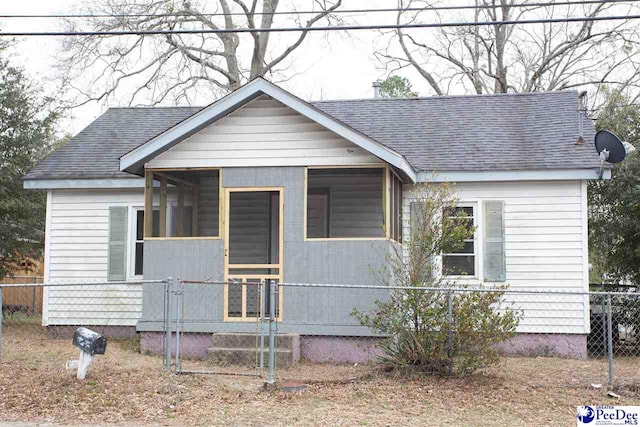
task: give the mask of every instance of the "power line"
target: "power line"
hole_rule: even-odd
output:
[[[405,29],[432,28],[463,27],[476,27],[481,26],[559,23],[611,21],[640,19],[640,15],[629,15],[623,16],[615,15],[613,16],[595,16],[541,19],[491,21],[457,22],[377,25],[357,25],[309,27],[252,28],[218,29],[188,29],[166,30],[124,30],[102,31],[62,31],[40,32],[0,32],[0,37],[60,36],[114,36],[137,35],[197,34],[262,33],[280,32],[335,31],[378,30]]]
[[[0,15],[0,18],[9,19],[18,18],[22,19],[27,18],[102,18],[126,18],[139,17],[143,18],[154,17],[160,18],[165,17],[180,17],[196,15],[210,17],[246,16],[245,12],[215,13],[199,13],[177,12],[175,13],[139,14],[22,14]],[[491,9],[501,8],[502,5],[491,5],[472,5],[450,6],[426,6],[422,8],[415,7],[409,8],[389,8],[367,9],[336,9],[330,14],[398,12],[411,12],[449,10],[468,10]],[[600,4],[633,3],[639,0],[580,0],[578,1],[554,1],[531,3],[522,3],[510,5],[509,8],[546,7],[553,6],[567,6]],[[293,15],[316,14],[324,12],[323,10],[306,10],[304,11],[285,11],[263,12],[255,12],[252,14],[256,16],[267,15]]]

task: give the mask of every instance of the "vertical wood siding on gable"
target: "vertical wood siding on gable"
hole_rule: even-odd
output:
[[[50,250],[48,264],[48,277],[51,282],[84,281],[91,282],[106,281],[108,274],[109,208],[113,206],[143,206],[143,194],[141,190],[52,190],[51,197],[50,228],[47,232],[50,240]],[[55,288],[47,289],[47,307],[45,325],[135,325],[140,316],[142,305],[142,287],[138,285],[111,285],[107,286],[91,286]]]
[[[182,167],[216,167],[341,165],[382,164],[380,160],[366,151],[280,103],[268,97],[262,96],[214,123],[150,161],[149,166],[153,168]]]
[[[506,282],[512,290],[521,289],[578,292],[588,290],[588,275],[584,274],[587,264],[585,257],[586,239],[586,210],[582,203],[583,189],[580,181],[554,181],[542,182],[458,183],[456,187],[461,202],[476,202],[479,208],[485,200],[504,200]],[[525,311],[518,331],[532,333],[589,333],[589,307],[587,298],[581,296],[555,295],[516,295],[509,298]],[[405,240],[409,238],[409,208],[412,197],[409,191],[405,191],[403,226]],[[481,279],[458,280],[460,284],[481,285]],[[483,239],[483,229],[478,229],[476,238]],[[479,214],[485,215],[480,208]],[[493,283],[484,283],[486,287]]]

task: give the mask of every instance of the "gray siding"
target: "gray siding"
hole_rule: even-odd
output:
[[[284,250],[283,267],[284,281],[289,283],[340,284],[380,284],[380,271],[393,246],[392,242],[383,240],[327,241],[303,241],[304,195],[304,167],[263,167],[258,168],[230,168],[223,171],[223,187],[248,187],[261,186],[284,187]],[[307,289],[288,287],[284,292],[283,320],[279,325],[280,332],[292,332],[308,335],[372,335],[368,329],[360,327],[351,315],[354,308],[366,309],[373,307],[374,300],[386,297],[384,291],[378,292],[329,288]],[[223,280],[223,240],[177,241],[167,240],[145,242],[145,278],[181,277],[186,278],[208,278]],[[242,323],[222,322],[223,288],[218,285],[187,285],[185,292],[185,332],[213,332],[217,331],[254,332],[256,327],[254,322]],[[160,318],[147,318],[147,297],[151,288],[145,288],[145,319],[138,325],[139,330],[161,330]],[[163,297],[161,291],[155,291],[153,305],[162,309]]]
[[[174,280],[178,278],[196,280],[206,278],[216,281],[223,281],[223,264],[224,244],[223,240],[151,240],[145,242],[143,271],[145,279],[165,279],[171,276]],[[195,284],[185,286],[185,296],[184,300],[185,318],[191,321],[221,321],[223,312],[223,288],[219,285],[207,285]],[[144,284],[143,289],[143,303],[142,318],[137,327],[141,330],[159,330],[164,313],[164,286],[160,284]]]
[[[375,276],[384,277],[383,267],[391,249],[391,242],[384,240],[376,241],[347,241],[289,242],[285,243],[285,282],[296,283],[369,285],[380,284],[382,279]],[[322,327],[326,325],[357,326],[356,322],[351,315],[354,308],[365,309],[372,308],[376,300],[385,298],[386,291],[331,288],[320,288],[314,289],[294,287],[285,288],[284,298],[283,323],[302,325],[307,334],[322,334]]]

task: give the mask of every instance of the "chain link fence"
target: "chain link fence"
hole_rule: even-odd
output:
[[[42,313],[43,295],[43,287],[34,286],[28,287],[19,287],[8,289],[4,294],[4,304],[10,309],[14,311],[29,311],[33,313]],[[26,284],[31,283],[36,284],[43,283],[44,279],[42,276],[22,275],[14,275],[5,277],[0,284]]]
[[[412,298],[434,310],[428,319],[430,351],[439,356],[432,358],[434,371],[456,374],[456,355],[484,346],[473,329],[485,322],[498,321],[492,317],[469,319],[459,313],[480,312],[489,304],[493,313],[513,312],[519,315],[518,334],[495,347],[502,352],[530,356],[562,356],[573,362],[586,382],[640,386],[640,374],[637,369],[640,353],[640,295],[635,288],[614,289],[606,288],[591,292],[558,292],[518,289],[500,290],[501,298],[495,301],[481,297],[497,290],[461,288],[393,288],[381,286],[293,283],[277,284],[273,281],[248,279],[228,282],[169,279],[131,282],[33,283],[0,284],[2,303],[2,326],[0,330],[0,355],[4,363],[23,360],[52,346],[69,352],[73,331],[81,325],[107,336],[111,341],[128,340],[131,351],[144,354],[166,368],[182,374],[225,374],[257,377],[272,383],[277,379],[309,382],[329,380],[347,381],[375,370],[398,342],[398,336],[390,339],[362,324],[364,319],[381,315],[377,301],[389,301],[391,297]],[[418,320],[406,317],[403,321],[410,326]]]
[[[283,332],[300,331],[300,360],[334,366],[339,374],[334,380],[345,381],[370,373],[369,367],[378,368],[388,362],[410,365],[414,361],[396,359],[422,351],[430,352],[431,366],[419,366],[421,372],[431,372],[448,375],[464,373],[465,363],[474,363],[473,356],[492,338],[477,331],[493,322],[496,326],[500,320],[491,314],[513,313],[518,319],[517,333],[508,340],[491,346],[501,354],[530,357],[560,357],[569,362],[575,361],[576,377],[593,386],[611,385],[636,390],[640,385],[640,372],[637,368],[640,355],[640,294],[634,286],[620,289],[610,287],[592,292],[528,289],[395,287],[328,284],[283,283],[285,300],[304,305],[295,309],[285,302],[282,320],[279,326]],[[389,305],[377,305],[375,301],[387,302],[395,295],[397,307],[406,308],[405,300],[410,300],[430,308],[422,313],[422,323],[430,332],[419,335],[430,342],[425,345],[404,341],[400,333],[390,338],[363,326],[362,321],[368,319],[367,325],[401,321],[408,330],[420,320],[409,316],[388,315]],[[283,366],[277,370],[278,379],[314,382],[326,377],[326,371],[302,363],[303,367]],[[491,293],[500,295],[497,300],[487,297]],[[474,312],[484,314],[474,317],[468,314]]]
[[[608,286],[611,290],[592,293],[590,297],[590,316],[591,332],[588,338],[588,358],[593,359],[606,359],[608,364],[607,368],[609,384],[619,384],[623,381],[631,382],[629,376],[622,372],[618,372],[617,367],[637,363],[640,359],[640,295],[636,288],[626,286],[620,287]],[[636,381],[634,385],[638,385],[640,381]]]
[[[23,278],[30,282],[17,283],[17,278],[13,277],[13,283],[0,283],[0,298],[2,318],[0,329],[0,361],[5,363],[35,356],[49,345],[71,347],[71,339],[75,330],[79,327],[83,326],[117,341],[128,341],[135,346],[138,336],[136,328],[142,313],[143,287],[148,286],[166,288],[169,283],[165,280],[145,280],[120,282],[88,281],[41,283],[33,284],[33,278]],[[147,310],[158,312],[157,316],[163,319],[166,315],[166,308],[162,302]]]

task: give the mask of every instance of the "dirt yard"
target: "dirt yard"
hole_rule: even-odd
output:
[[[226,376],[191,376],[170,374],[163,370],[160,358],[138,354],[135,341],[110,342],[105,356],[98,356],[85,381],[80,383],[65,367],[65,361],[78,356],[68,340],[50,340],[41,332],[15,334],[11,328],[5,328],[4,360],[0,368],[0,423],[12,421],[32,421],[42,423],[80,424],[225,425],[547,425],[576,425],[576,407],[585,404],[640,405],[640,359],[629,359],[616,361],[618,384],[615,389],[621,396],[619,401],[608,397],[606,384],[597,390],[591,383],[606,383],[605,361],[582,361],[551,358],[504,358],[500,365],[466,379],[401,378],[380,372],[375,366],[325,365],[300,364],[293,368],[279,371],[279,381],[303,381],[309,385],[304,393],[261,392],[261,379]]]

